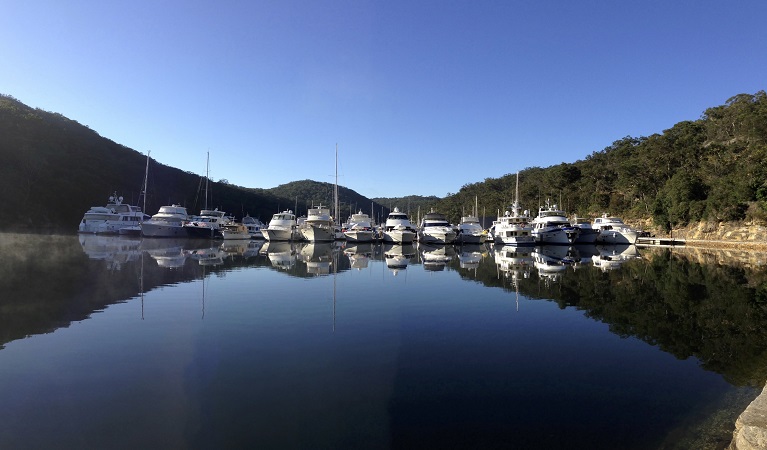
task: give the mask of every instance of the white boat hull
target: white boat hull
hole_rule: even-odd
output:
[[[261,231],[265,239],[271,241],[287,241],[300,240],[301,238],[300,234],[290,229],[262,229]]]
[[[455,241],[456,237],[455,232],[449,231],[426,230],[421,232],[419,238],[419,242],[427,244],[451,244]]]
[[[631,230],[607,230],[600,232],[596,240],[596,242],[613,245],[616,244],[628,244],[632,245],[635,244],[638,236],[638,232]]]
[[[386,242],[402,244],[411,244],[414,242],[416,235],[413,231],[405,230],[392,230],[384,232],[383,240]]]
[[[302,229],[301,232],[304,238],[305,239],[310,242],[331,242],[336,240],[336,235],[335,231],[331,228],[322,227],[310,225]]]
[[[518,246],[527,245],[531,246],[535,244],[535,238],[531,235],[506,236],[496,235],[494,239],[494,243],[502,245],[511,245]]]
[[[343,233],[347,241],[352,242],[372,242],[374,239],[374,231],[347,231]]]
[[[564,229],[560,228],[556,228],[552,229],[542,229],[533,231],[533,235],[535,238],[535,242],[539,244],[545,244],[568,245],[573,243],[574,238],[570,237]]]

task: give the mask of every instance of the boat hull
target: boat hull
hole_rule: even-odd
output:
[[[451,244],[455,242],[456,236],[455,232],[449,231],[435,231],[427,230],[420,233],[419,242],[427,244]]]
[[[205,238],[209,239],[220,238],[222,237],[221,232],[218,228],[215,228],[207,226],[199,226],[188,224],[183,226],[189,237],[198,238]]]
[[[537,244],[569,245],[573,243],[576,236],[571,235],[563,228],[556,228],[552,229],[541,229],[533,231],[533,235]]]
[[[271,241],[287,241],[300,240],[301,236],[293,230],[289,229],[261,229],[264,239]]]
[[[598,237],[600,233],[598,230],[580,228],[580,232],[578,236],[573,243],[580,244],[593,244],[597,242]]]
[[[347,241],[352,242],[372,242],[374,239],[374,231],[347,231],[343,233]]]
[[[305,239],[310,242],[331,242],[336,240],[335,232],[332,228],[328,228],[317,226],[310,225],[300,230],[304,238]]]
[[[386,242],[402,244],[411,244],[414,242],[416,235],[414,232],[407,230],[393,230],[384,232],[383,240]]]
[[[189,235],[182,225],[175,226],[167,225],[156,225],[145,222],[141,226],[141,235],[145,237],[185,237]]]
[[[638,236],[638,232],[626,230],[605,230],[600,233],[596,239],[596,242],[600,243],[613,245],[618,244],[635,244]]]
[[[483,244],[486,240],[486,234],[471,234],[459,233],[456,238],[455,242],[461,244]]]

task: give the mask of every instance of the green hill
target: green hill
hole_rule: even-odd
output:
[[[58,114],[32,108],[9,96],[0,96],[0,197],[3,201],[0,210],[0,230],[19,230],[61,232],[75,232],[84,212],[91,206],[105,204],[109,196],[115,192],[131,204],[143,203],[141,196],[146,169],[147,156],[103,137],[86,126]],[[308,201],[320,201],[331,206],[332,193],[327,183],[297,182],[271,189],[255,189],[209,181],[209,208],[217,207],[238,217],[249,214],[266,222],[281,209],[294,208],[296,197],[303,206]],[[150,160],[145,212],[152,214],[163,205],[177,203],[187,207],[190,212],[196,212],[204,206],[203,178],[199,176]],[[351,206],[370,210],[371,201],[349,189],[339,187],[343,212]]]
[[[588,217],[595,217],[605,212],[636,220],[652,218],[656,226],[665,230],[697,221],[720,222],[745,220],[764,224],[767,220],[767,96],[763,90],[753,95],[743,94],[732,97],[723,105],[707,109],[699,120],[681,122],[659,134],[643,137],[627,137],[581,160],[545,168],[535,167],[526,168],[519,173],[520,204],[533,212],[548,198],[572,214]],[[469,211],[477,196],[481,211],[504,211],[513,200],[516,174],[508,174],[499,178],[492,178],[462,187],[459,192],[442,200],[438,206],[453,221],[457,220],[463,210]]]
[[[547,199],[560,204],[568,213],[594,217],[606,212],[634,220],[653,219],[658,227],[667,229],[698,221],[717,222],[746,220],[756,223],[767,223],[767,95],[762,90],[754,94],[738,94],[723,105],[707,109],[698,120],[681,122],[660,133],[645,137],[627,137],[578,161],[547,167],[530,167],[519,172],[521,206],[534,212]],[[147,156],[100,136],[93,130],[59,114],[28,107],[10,96],[0,96],[0,191],[4,203],[0,211],[0,230],[22,229],[73,232],[83,214],[90,206],[103,204],[114,191],[130,202],[139,203]],[[379,221],[394,205],[414,216],[435,207],[455,222],[479,202],[479,214],[491,217],[507,208],[514,198],[515,173],[462,186],[458,192],[443,199],[418,196],[368,199],[352,190],[339,186],[340,217],[343,221],[353,210],[372,211]],[[333,205],[333,184],[302,180],[267,189],[246,188],[225,183],[210,182],[210,205],[239,216],[249,214],[267,221],[275,211],[294,208],[299,215],[313,204]],[[153,214],[161,205],[179,202],[193,212],[202,208],[201,176],[150,161],[146,212]]]

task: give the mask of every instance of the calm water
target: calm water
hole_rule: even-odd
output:
[[[93,236],[31,236],[0,234],[0,448],[424,448],[722,448],[729,443],[735,418],[757,394],[767,377],[767,275],[762,260],[730,261],[726,255],[680,250],[590,247],[517,249],[506,247],[425,248],[421,246],[266,244],[261,241],[221,245],[206,241],[147,240]]]

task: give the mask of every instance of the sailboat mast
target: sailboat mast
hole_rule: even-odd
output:
[[[338,224],[339,220],[340,222],[340,217],[338,215],[339,204],[338,193],[338,146],[336,143],[335,158],[335,176],[334,199],[334,215]]]
[[[206,167],[206,178],[205,199],[205,205],[204,209],[208,210],[208,205],[209,183],[209,152],[207,152]]]
[[[148,151],[147,154],[146,166],[145,171],[145,176],[143,190],[143,201],[142,212],[146,212],[146,198],[147,194],[148,176],[148,171],[150,155],[150,151]]]

